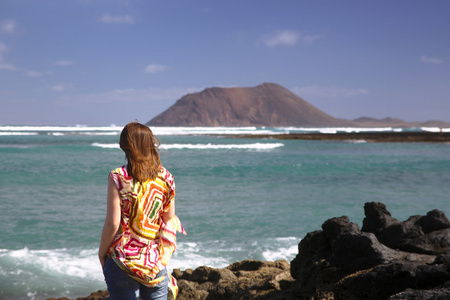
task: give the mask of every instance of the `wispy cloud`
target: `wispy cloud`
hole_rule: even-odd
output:
[[[4,60],[4,58],[3,54],[7,52],[8,50],[8,48],[4,43],[0,42],[0,62],[1,64]]]
[[[103,14],[98,20],[98,21],[103,23],[118,24],[133,24],[134,22],[134,18],[131,16],[127,14],[127,15],[118,16],[114,16],[107,14]]]
[[[19,69],[13,65],[6,62],[4,56],[5,53],[9,50],[7,46],[4,43],[0,42],[0,70],[18,71],[17,70]]]
[[[0,23],[0,32],[9,34],[13,34],[17,33],[17,23],[13,20],[5,20]]]
[[[68,60],[60,60],[56,62],[56,65],[59,66],[70,66],[75,64],[75,62]]]
[[[421,56],[420,60],[423,62],[435,64],[441,64],[445,62],[442,59],[429,57],[425,55],[424,55],[422,56]]]
[[[69,87],[69,85],[61,83],[57,84],[56,84],[51,87],[51,90],[55,92],[61,92],[66,91]]]
[[[16,71],[19,69],[13,65],[8,63],[0,62],[0,70],[5,70]]]
[[[8,48],[4,43],[0,42],[0,53],[3,53],[7,51],[8,49]]]
[[[296,87],[292,89],[294,93],[303,98],[347,98],[351,97],[368,95],[369,91],[366,89],[361,89],[347,88],[336,86],[308,86],[306,87]]]
[[[154,73],[163,72],[167,70],[168,68],[169,67],[159,64],[150,64],[146,66],[145,71],[147,73]]]
[[[43,73],[35,71],[27,71],[26,74],[27,76],[32,77],[40,77],[44,75]]]
[[[272,47],[280,45],[292,46],[297,44],[299,42],[306,44],[311,44],[321,36],[315,35],[308,35],[298,31],[287,30],[277,31],[277,32],[265,35],[262,40],[267,46]]]

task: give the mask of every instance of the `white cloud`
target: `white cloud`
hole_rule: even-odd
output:
[[[0,63],[4,62],[4,58],[3,53],[6,53],[8,50],[8,48],[4,43],[0,42]]]
[[[68,60],[60,60],[56,62],[56,65],[61,66],[67,66],[74,65],[75,63],[75,62]]]
[[[5,20],[0,23],[0,32],[6,33],[9,34],[13,34],[17,32],[17,23],[13,20]]]
[[[146,65],[145,72],[147,73],[151,73],[164,72],[167,68],[166,66],[158,64],[151,64],[147,66]]]
[[[67,85],[61,83],[59,84],[53,85],[51,88],[52,91],[59,92],[65,91],[67,89]]]
[[[13,65],[6,62],[5,63],[4,55],[8,50],[8,48],[4,43],[0,42],[0,70],[5,70],[16,71],[19,69]]]
[[[306,35],[298,31],[286,30],[282,30],[284,31],[280,31],[270,34],[266,35],[263,39],[263,41],[267,46],[272,47],[279,45],[283,45],[292,46],[298,43],[296,42],[301,42],[305,44],[312,44],[315,40],[319,38],[319,36],[310,35]]]
[[[118,24],[132,24],[134,23],[134,19],[129,15],[117,16],[112,16],[108,14],[103,14],[98,20],[103,23]]]
[[[4,43],[0,42],[0,54],[5,53],[8,49],[8,48]]]
[[[33,71],[28,71],[26,72],[27,76],[34,77],[39,77],[43,76],[43,74],[39,72]]]
[[[422,56],[421,56],[420,60],[423,62],[435,64],[442,64],[444,61],[442,59],[436,58],[432,58],[424,55]]]
[[[295,45],[297,42],[300,36],[300,32],[290,31],[283,31],[273,34],[269,35],[264,38],[264,40],[265,44],[272,47],[278,45]]]
[[[311,44],[315,42],[315,40],[319,39],[321,37],[318,35],[301,35],[301,41],[306,44]]]
[[[13,65],[6,63],[4,63],[0,62],[0,70],[5,70],[16,71],[19,69]]]
[[[347,98],[351,97],[368,95],[369,91],[365,89],[357,89],[347,88],[336,86],[308,86],[306,87],[296,87],[292,89],[294,93],[303,98]]]

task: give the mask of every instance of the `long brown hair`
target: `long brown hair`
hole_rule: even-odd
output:
[[[160,158],[156,148],[159,146],[159,141],[153,134],[149,127],[145,125],[135,122],[133,122],[126,125],[122,131],[120,137],[120,148],[125,152],[128,163],[128,172],[134,179],[140,182],[144,182],[149,179],[155,179],[160,169]]]

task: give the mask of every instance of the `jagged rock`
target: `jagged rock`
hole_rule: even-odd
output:
[[[364,207],[365,217],[363,221],[363,231],[368,232],[372,232],[378,236],[383,229],[399,223],[401,222],[392,217],[390,213],[386,207],[383,203],[375,202],[365,203]]]
[[[433,300],[449,293],[449,287],[436,288],[440,285],[450,283],[450,256],[446,255],[450,241],[448,233],[448,220],[443,212],[434,209],[425,216],[413,216],[403,223],[393,218],[382,203],[366,203],[365,208],[366,218],[364,219],[362,231],[346,217],[332,218],[323,223],[322,230],[310,233],[299,243],[299,253],[291,263],[291,274],[296,281],[291,288],[293,295],[299,299],[386,299],[393,295],[399,295],[407,289],[418,290],[418,294],[424,294],[424,290],[432,290]],[[394,249],[390,248],[395,239],[399,240]],[[399,245],[408,251],[397,250]],[[395,299],[422,299],[420,298],[391,298]]]
[[[108,300],[110,299],[109,294],[107,291],[97,291],[90,294],[90,295],[86,297],[82,297],[74,299],[70,299],[66,297],[60,298],[49,298],[46,300]]]
[[[447,281],[445,284],[437,286],[436,288],[426,290],[408,289],[404,291],[391,296],[386,300],[442,300],[446,300],[450,299],[450,281]]]
[[[415,262],[402,262],[401,261],[379,265],[373,268],[359,271],[344,278],[337,282],[334,288],[334,295],[336,299],[384,299],[396,293],[415,286],[415,281],[416,271],[419,264]]]
[[[223,269],[216,269],[203,266],[191,271],[186,271],[174,270],[173,275],[177,278],[179,285],[179,294],[177,299],[181,300],[194,299],[204,300],[217,299],[286,299],[284,294],[288,289],[293,281],[289,271],[290,267],[288,261],[265,262],[253,260],[247,260],[235,263]]]
[[[436,255],[444,253],[450,253],[450,222],[443,211],[435,210],[428,212],[426,216],[411,216],[408,220],[401,222],[391,217],[384,204],[380,203],[366,203],[364,207],[366,217],[363,221],[362,232],[373,232],[379,241],[385,245],[391,248],[409,252]]]
[[[433,263],[418,266],[416,273],[416,284],[418,288],[425,289],[430,289],[442,284],[446,283],[448,281],[450,284],[450,255],[439,255]]]
[[[204,290],[201,290],[197,288],[198,284],[190,282],[186,280],[180,280],[178,284],[179,290],[182,291],[182,296],[176,299],[181,299],[183,296],[183,299],[201,300],[206,299],[207,295],[208,297],[208,292]]]

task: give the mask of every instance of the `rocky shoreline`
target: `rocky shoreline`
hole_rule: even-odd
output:
[[[382,142],[433,142],[435,143],[450,142],[450,132],[434,132],[412,131],[410,132],[362,132],[340,133],[300,133],[278,134],[262,134],[254,135],[248,134],[242,135],[238,135],[235,137],[244,138],[268,138],[275,139],[298,140],[327,140],[331,141],[335,140],[346,141]]]
[[[176,269],[172,272],[179,284],[179,300],[253,299],[264,300],[287,300],[322,299],[326,300],[387,299],[391,300],[404,299],[442,300],[450,298],[450,222],[444,212],[435,209],[422,216],[412,216],[404,222],[393,218],[383,203],[371,202],[364,205],[365,217],[361,229],[346,216],[329,219],[322,224],[322,229],[307,234],[299,243],[297,255],[290,263],[282,260],[274,262],[247,260],[235,263],[223,269],[217,269],[204,266],[183,271]],[[104,300],[109,299],[107,292],[100,291],[76,300]],[[67,298],[60,298],[57,300],[70,300]]]

